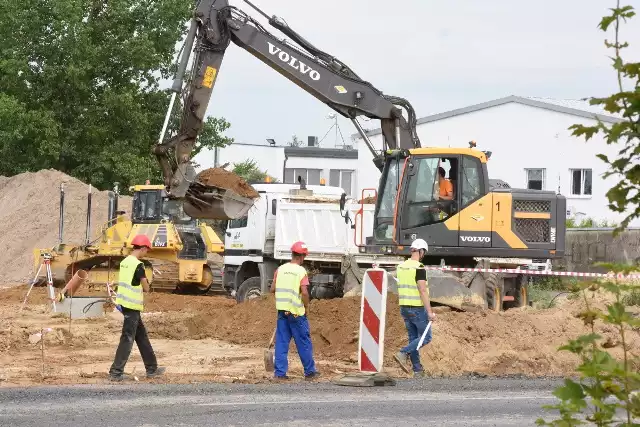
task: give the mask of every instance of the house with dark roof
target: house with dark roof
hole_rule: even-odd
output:
[[[619,221],[623,216],[610,212],[605,193],[618,182],[614,177],[604,178],[607,167],[596,155],[600,153],[615,156],[620,147],[608,146],[601,135],[596,135],[587,142],[581,137],[572,136],[569,127],[575,124],[594,125],[598,120],[609,124],[619,122],[621,118],[610,114],[599,107],[582,100],[567,100],[514,96],[506,97],[419,118],[417,122],[417,131],[423,147],[433,146],[448,147],[468,147],[469,141],[476,141],[478,149],[492,151],[488,166],[490,178],[506,181],[511,187],[537,189],[559,192],[567,197],[568,215],[575,217],[588,217],[599,220]],[[360,154],[358,161],[358,189],[377,186],[380,174],[371,161],[371,154],[359,134],[353,134],[352,139]],[[377,150],[383,150],[383,139],[380,129],[370,129],[365,132]]]

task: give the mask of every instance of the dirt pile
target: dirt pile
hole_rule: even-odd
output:
[[[358,201],[358,203],[367,204],[375,204],[377,200],[377,197],[373,196],[368,196],[370,197],[367,197]]]
[[[85,234],[88,185],[59,171],[51,170],[42,170],[35,173],[28,172],[11,177],[0,177],[0,245],[3,249],[0,255],[0,263],[3,267],[0,273],[0,285],[9,285],[29,282],[34,276],[32,249],[37,248],[54,246],[57,241],[58,232],[60,184],[64,183],[65,197],[65,213],[63,241],[70,243],[83,243]],[[91,237],[95,238],[99,236],[101,227],[107,218],[108,200],[108,192],[92,190]],[[131,197],[120,196],[119,209],[129,212],[131,207]]]
[[[254,199],[260,196],[258,192],[241,177],[231,172],[221,168],[210,168],[199,173],[196,179],[201,183],[208,186],[217,187],[231,190],[243,197]]]
[[[573,303],[564,308],[545,310],[523,309],[497,313],[461,313],[447,312],[439,313],[433,328],[433,342],[422,350],[425,368],[430,375],[458,375],[472,372],[493,375],[520,374],[533,375],[565,375],[573,372],[577,360],[570,353],[556,351],[559,346],[587,331],[582,322],[573,316],[580,308]],[[263,347],[267,345],[275,325],[274,300],[271,296],[237,305],[229,300],[222,304],[219,300],[207,307],[202,304],[197,308],[190,307],[192,300],[174,306],[185,307],[186,311],[175,310],[162,316],[154,316],[147,321],[151,336],[175,340],[215,338],[235,344]],[[320,358],[357,363],[358,328],[361,300],[354,298],[330,300],[312,300],[309,315],[315,354]],[[385,366],[394,367],[393,352],[406,344],[407,338],[403,320],[399,315],[396,296],[389,295],[385,337]],[[605,338],[616,334],[612,328],[601,326],[599,331]],[[166,310],[165,302],[157,298],[153,303],[156,310]],[[640,337],[633,337],[632,349],[640,352]]]

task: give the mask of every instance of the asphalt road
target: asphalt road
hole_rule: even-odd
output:
[[[319,383],[260,385],[222,384],[170,385],[133,384],[94,386],[67,386],[0,389],[0,425],[16,427],[27,426],[138,426],[143,427],[166,426],[400,426],[519,426],[534,425],[539,416],[550,416],[541,406],[555,402],[551,392],[559,380],[471,379],[427,379],[399,381],[395,387],[356,388]]]

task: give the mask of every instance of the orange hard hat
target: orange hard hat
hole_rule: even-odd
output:
[[[303,241],[298,241],[292,245],[291,250],[292,253],[306,255],[308,254],[308,250],[306,245]]]
[[[132,245],[137,246],[146,246],[147,248],[151,248],[151,243],[149,239],[146,235],[142,234],[139,234],[134,237],[131,243]]]

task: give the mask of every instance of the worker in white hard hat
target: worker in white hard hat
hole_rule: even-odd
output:
[[[406,373],[412,373],[406,365],[411,361],[414,376],[424,376],[424,370],[420,362],[418,345],[422,335],[427,327],[429,321],[434,321],[435,317],[430,304],[426,271],[421,261],[428,250],[428,244],[422,239],[415,239],[411,245],[411,257],[397,266],[397,282],[400,310],[406,326],[408,335],[408,345],[399,350],[393,357]],[[423,342],[422,346],[430,343],[432,339],[432,328],[430,328]]]

